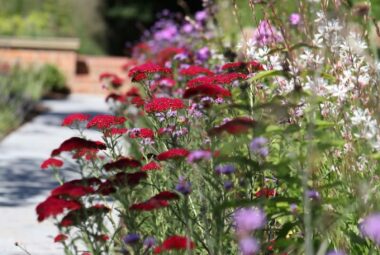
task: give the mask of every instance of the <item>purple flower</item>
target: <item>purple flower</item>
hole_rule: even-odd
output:
[[[319,200],[320,198],[320,193],[318,191],[314,190],[308,190],[307,192],[307,196],[311,199],[315,200]]]
[[[260,209],[258,208],[241,208],[237,210],[236,210],[233,217],[234,217],[234,221],[237,232],[241,234],[248,234],[253,231],[261,228],[265,226],[266,220],[266,216],[264,212]]]
[[[298,13],[292,13],[289,17],[289,21],[291,25],[296,26],[301,22],[301,15]]]
[[[131,233],[123,237],[123,241],[125,244],[129,244],[130,245],[135,243],[139,241],[140,237],[140,235],[136,233]]]
[[[331,250],[333,251],[329,251],[326,255],[346,255],[346,253],[340,250]]]
[[[204,11],[200,11],[196,12],[195,16],[195,20],[199,22],[203,22],[208,18],[208,14],[206,10],[202,10]]]
[[[226,164],[228,165],[219,165],[215,167],[215,170],[217,174],[227,174],[225,175],[232,174],[234,171],[235,173],[236,168],[232,165]]]
[[[252,140],[249,146],[249,147],[252,152],[257,154],[263,157],[264,157],[268,156],[269,152],[267,145],[268,141],[266,138],[262,137],[257,137]]]
[[[143,242],[144,246],[147,246],[145,247],[150,248],[154,246],[156,242],[154,237],[147,237]]]
[[[228,191],[228,190],[232,189],[234,185],[232,181],[228,180],[227,180],[225,181],[224,182],[224,189]]]
[[[189,163],[193,163],[202,160],[210,160],[212,156],[212,153],[210,151],[202,150],[197,150],[190,152],[190,153],[187,158],[187,162]]]
[[[362,234],[367,237],[373,241],[378,245],[380,245],[380,213],[376,213],[368,216],[360,223],[359,227]]]
[[[204,47],[200,49],[196,52],[196,57],[198,61],[204,62],[208,60],[211,56],[211,52],[208,47]]]
[[[194,27],[191,23],[187,23],[182,26],[182,30],[183,32],[188,34],[189,33],[193,32],[194,31]]]
[[[186,180],[184,177],[180,176],[179,179],[179,181],[175,188],[176,190],[184,195],[187,195],[191,193],[191,183],[187,181]]]
[[[239,247],[242,255],[252,255],[258,252],[259,250],[259,244],[256,239],[250,237],[246,237],[239,240]]]
[[[259,45],[262,46],[267,45],[272,43],[281,42],[283,39],[282,35],[272,26],[268,20],[262,20],[255,31],[253,36],[253,40]]]

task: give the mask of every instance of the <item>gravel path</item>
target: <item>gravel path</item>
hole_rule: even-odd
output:
[[[41,171],[40,166],[42,161],[49,157],[51,150],[59,146],[62,141],[77,134],[68,128],[60,126],[62,120],[67,114],[81,112],[93,115],[107,112],[107,107],[104,101],[104,97],[78,94],[70,96],[67,100],[47,100],[42,103],[51,110],[37,117],[8,136],[0,144],[0,255],[23,255],[27,254],[13,244],[18,241],[31,255],[63,255],[62,245],[53,243],[53,239],[58,231],[50,220],[38,224],[35,210],[35,206],[47,197],[50,190],[58,185],[49,170]],[[88,131],[87,136],[94,139],[99,139],[99,133],[92,131]]]

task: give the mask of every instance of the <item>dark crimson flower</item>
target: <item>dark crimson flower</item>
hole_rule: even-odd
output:
[[[108,94],[105,100],[107,102],[111,100],[112,99],[113,101],[124,102],[125,100],[125,96],[114,93],[110,93],[109,96]]]
[[[276,191],[275,189],[267,188],[263,188],[261,189],[255,193],[256,197],[259,198],[264,197],[268,198],[273,197],[276,195]]]
[[[65,117],[63,121],[62,122],[62,126],[70,126],[74,124],[74,123],[83,122],[88,120],[90,116],[85,114],[79,113],[74,113],[76,114],[71,114]]]
[[[141,170],[144,171],[159,170],[161,167],[157,162],[153,161],[141,167]]]
[[[114,176],[114,178],[113,182],[115,185],[123,187],[126,183],[127,184],[133,187],[139,184],[141,180],[145,179],[148,177],[147,173],[143,172],[136,172],[134,173],[127,173],[129,174],[123,173],[119,173]]]
[[[59,234],[54,238],[54,242],[62,242],[66,240],[67,239],[69,238],[64,234]]]
[[[259,71],[264,70],[264,68],[259,62],[255,61],[250,61],[252,62],[237,62],[227,63],[222,66],[222,69],[225,70],[239,70],[249,72]]]
[[[177,110],[185,108],[185,106],[182,100],[177,98],[154,98],[149,102],[145,104],[145,111],[149,113],[165,112],[171,110]]]
[[[115,74],[107,72],[104,72],[99,75],[99,79],[100,81],[106,79],[112,78],[116,76]]]
[[[160,246],[155,248],[154,250],[154,254],[158,254],[164,251],[177,250],[191,250],[195,248],[195,244],[190,238],[183,236],[175,235],[167,238]]]
[[[60,145],[58,149],[53,150],[51,154],[52,157],[55,156],[59,155],[61,152],[77,150],[86,149],[97,149],[104,150],[106,149],[106,145],[104,143],[96,141],[87,140],[82,138],[77,137],[73,137],[66,140]]]
[[[183,69],[180,70],[180,75],[189,76],[195,76],[203,74],[206,75],[214,75],[214,72],[206,68],[199,66],[190,66],[190,67]]]
[[[96,128],[101,130],[108,129],[114,126],[119,125],[123,125],[126,120],[126,118],[122,116],[118,117],[119,116],[107,115],[97,115],[88,122],[87,127],[88,128]]]
[[[195,87],[201,85],[214,84],[212,85],[223,84],[230,84],[236,80],[245,80],[247,77],[247,75],[242,73],[228,73],[226,74],[219,74],[214,76],[210,76],[198,77],[188,81],[187,83],[187,87],[192,88],[190,87]]]
[[[38,217],[38,221],[40,222],[51,216],[56,216],[64,211],[64,209],[72,210],[76,210],[81,208],[81,204],[79,202],[75,201],[66,200],[52,196],[50,196],[43,202],[37,205],[36,210]]]
[[[75,159],[83,158],[87,160],[90,160],[97,159],[97,154],[99,150],[98,149],[88,148],[83,148],[78,150],[73,154],[72,158]]]
[[[151,63],[153,62],[149,62],[135,67],[130,70],[128,76],[134,81],[135,81],[138,75],[147,77],[148,74],[160,73],[163,74],[170,74],[172,73],[171,69],[167,68],[157,64]],[[145,78],[139,77],[138,76],[139,80],[141,80]]]
[[[48,159],[43,162],[42,163],[40,167],[42,168],[40,169],[46,169],[50,167],[57,168],[59,168],[63,166],[63,161],[55,158],[50,158]]]
[[[86,195],[91,194],[94,192],[94,189],[91,187],[80,185],[74,184],[69,182],[61,185],[51,191],[51,195],[57,197],[62,195],[67,196],[71,196],[69,197],[76,198],[81,197]]]
[[[236,118],[231,120],[217,127],[215,127],[208,131],[209,135],[218,135],[225,131],[230,134],[238,134],[245,133],[254,126],[256,122],[252,119],[247,117],[238,117]]]
[[[134,159],[124,157],[112,162],[108,163],[104,165],[105,170],[108,171],[117,169],[121,169],[121,170],[129,167],[131,168],[135,168],[141,166],[141,163],[138,161]]]
[[[146,103],[145,102],[141,97],[137,96],[132,98],[131,103],[137,106],[138,107],[142,106]]]
[[[109,180],[106,180],[106,181],[100,184],[99,187],[96,192],[100,194],[105,195],[105,196],[116,192],[117,191],[115,186],[113,182]]]
[[[105,131],[104,135],[107,137],[115,136],[119,136],[124,134],[129,130],[126,128],[112,128],[110,129]]]
[[[115,88],[117,88],[123,85],[124,80],[121,78],[115,75],[111,80],[110,83],[111,81],[111,85]]]
[[[165,200],[151,199],[150,199],[146,201],[145,202],[133,204],[130,208],[130,210],[143,211],[150,211],[161,208],[169,206],[169,202]]]
[[[148,138],[153,139],[154,137],[154,133],[152,129],[146,128],[135,128],[129,131],[129,137],[133,139],[136,138]]]
[[[176,193],[169,191],[163,191],[158,194],[152,197],[152,199],[163,200],[170,200],[179,199],[178,193],[177,195]]]
[[[108,235],[104,234],[100,234],[102,235],[96,236],[96,238],[97,240],[103,242],[105,242],[109,240],[110,239]]]
[[[183,95],[183,98],[190,98],[196,96],[207,96],[215,98],[222,97],[231,97],[231,93],[229,90],[219,86],[218,85],[204,84],[205,85],[201,85],[194,87],[193,87],[186,89]]]
[[[165,152],[161,153],[158,155],[157,156],[157,160],[162,161],[170,159],[178,159],[187,157],[189,155],[189,151],[185,149],[181,148],[172,148]]]
[[[106,213],[110,212],[110,208],[106,206],[101,204],[97,204],[97,205],[89,207],[90,208],[83,208],[76,210],[71,211],[64,216],[59,224],[61,227],[65,227],[76,226],[85,221],[89,219],[89,217],[95,216],[96,217],[103,217]]]
[[[126,96],[127,97],[139,97],[141,96],[138,88],[133,86],[134,87],[132,87],[127,91]]]

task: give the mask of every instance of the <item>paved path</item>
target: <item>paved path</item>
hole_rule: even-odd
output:
[[[13,244],[17,242],[27,249],[31,255],[63,255],[62,246],[53,242],[53,238],[57,234],[57,230],[51,221],[37,222],[37,217],[35,211],[35,206],[46,198],[50,190],[57,185],[50,171],[42,171],[39,167],[42,161],[49,157],[51,150],[57,147],[65,139],[77,134],[68,128],[60,126],[62,120],[67,114],[81,112],[93,115],[107,112],[107,107],[102,96],[78,95],[71,95],[67,100],[47,100],[43,102],[45,106],[49,107],[50,111],[37,117],[30,122],[24,125],[0,142],[0,255],[26,255]],[[99,139],[99,133],[90,130],[87,134],[90,138]]]

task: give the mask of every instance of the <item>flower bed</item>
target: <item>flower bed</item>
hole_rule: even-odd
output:
[[[378,63],[370,57],[367,44],[361,36],[347,30],[347,21],[339,16],[338,8],[308,1],[301,14],[293,13],[289,22],[279,22],[275,6],[268,4],[267,8],[273,8],[273,15],[261,21],[250,40],[242,39],[236,50],[221,46],[222,41],[213,25],[213,8],[209,6],[193,18],[177,23],[170,18],[160,20],[145,39],[133,49],[136,64],[123,66],[135,85],[125,93],[118,92],[124,80],[111,73],[101,75],[101,82],[110,92],[106,99],[115,114],[91,117],[81,114],[70,115],[63,121],[64,125],[78,130],[78,135],[63,142],[41,166],[52,169],[62,183],[36,208],[39,222],[52,217],[59,231],[54,241],[63,243],[66,254],[325,254],[369,254],[378,252],[380,229],[377,201],[379,144],[380,138],[377,121],[378,79]],[[64,182],[59,174],[65,157],[74,158],[82,178]],[[84,136],[86,128],[98,130],[102,135],[103,141],[91,141]]]

